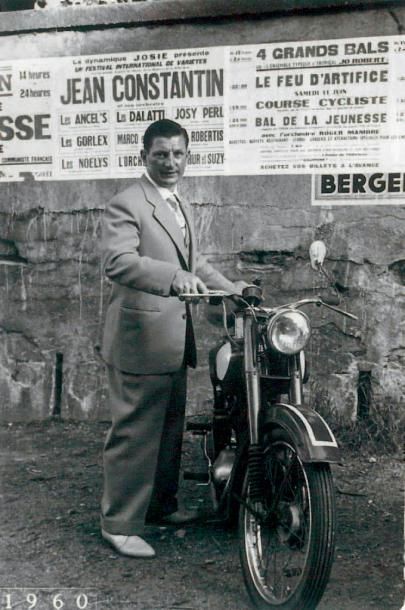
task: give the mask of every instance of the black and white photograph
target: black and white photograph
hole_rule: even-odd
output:
[[[373,0],[0,0],[0,610],[404,610],[405,250],[405,1]]]

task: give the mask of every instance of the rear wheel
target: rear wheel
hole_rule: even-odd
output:
[[[269,432],[265,439],[263,460],[264,480],[262,501],[254,503],[250,501],[247,475],[244,484],[244,503],[240,505],[239,522],[240,556],[245,583],[253,604],[261,610],[276,608],[280,610],[313,610],[319,602],[328,581],[333,559],[335,532],[335,501],[332,477],[329,464],[303,464],[290,437],[282,430]]]

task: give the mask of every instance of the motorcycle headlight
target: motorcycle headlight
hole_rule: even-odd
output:
[[[270,321],[267,328],[267,336],[270,346],[277,351],[287,355],[292,355],[301,351],[307,343],[311,333],[310,323],[308,318],[304,313],[294,310],[285,310],[277,313]]]

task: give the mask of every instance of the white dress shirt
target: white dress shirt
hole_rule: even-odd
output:
[[[161,196],[167,203],[169,208],[174,215],[182,231],[184,239],[187,240],[187,227],[185,218],[180,205],[180,201],[178,196],[177,185],[173,192],[165,187],[160,186],[152,179],[146,170],[145,175],[148,179],[158,191]]]

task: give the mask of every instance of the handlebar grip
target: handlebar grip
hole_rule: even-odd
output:
[[[186,470],[183,474],[183,479],[186,480],[191,480],[198,481],[202,483],[208,483],[209,481],[209,476],[207,472],[201,472],[195,473],[187,471]]]
[[[211,423],[207,422],[187,422],[186,426],[186,430],[188,431],[195,432],[209,432],[212,428],[212,427]]]
[[[255,306],[260,304],[263,300],[263,292],[261,287],[256,285],[249,285],[243,289],[242,294],[243,298],[251,305]]]
[[[334,295],[329,295],[325,297],[323,296],[322,298],[323,302],[327,304],[328,305],[336,306],[340,305],[340,299],[338,296]]]
[[[219,296],[212,296],[210,297],[209,298],[209,304],[215,306],[219,305],[222,303],[223,299],[223,297]]]

